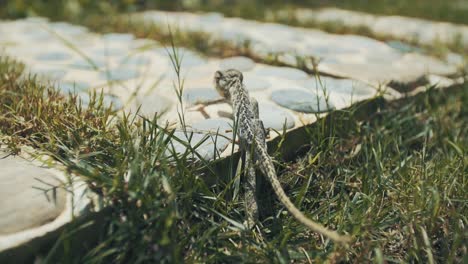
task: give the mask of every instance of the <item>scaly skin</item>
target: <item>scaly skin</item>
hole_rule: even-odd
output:
[[[246,212],[247,221],[247,225],[250,229],[255,226],[255,222],[258,218],[258,204],[255,193],[256,193],[256,174],[255,167],[253,163],[254,159],[253,155],[254,151],[252,148],[248,148],[244,150],[245,152],[245,167],[246,171],[244,181],[244,197]],[[263,126],[263,122],[259,118],[258,104],[255,99],[251,98],[251,108],[253,112],[253,133],[260,141],[265,139],[265,131]]]
[[[340,235],[335,231],[330,230],[322,225],[307,218],[291,201],[284,191],[278,179],[272,160],[267,151],[267,146],[265,141],[265,137],[258,136],[259,125],[264,126],[255,114],[254,110],[256,102],[252,103],[248,93],[244,86],[242,73],[233,69],[224,71],[217,71],[214,77],[215,87],[219,94],[228,100],[232,106],[234,115],[236,122],[237,135],[239,136],[241,149],[247,151],[253,148],[254,160],[262,173],[266,176],[278,198],[290,213],[300,222],[312,230],[325,236],[336,242],[347,243],[350,239],[349,237]]]

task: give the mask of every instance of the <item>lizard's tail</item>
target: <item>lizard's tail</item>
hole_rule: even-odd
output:
[[[270,158],[267,153],[260,151],[259,156],[259,160],[266,161],[264,166],[259,166],[261,170],[266,176],[271,184],[274,191],[279,199],[291,214],[295,218],[300,222],[309,228],[313,231],[321,234],[327,237],[336,242],[343,243],[348,243],[352,239],[348,236],[344,236],[339,234],[335,231],[329,229],[318,223],[311,220],[304,215],[291,201],[284,191],[276,175],[276,172]]]

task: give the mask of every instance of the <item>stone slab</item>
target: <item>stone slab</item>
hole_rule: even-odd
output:
[[[316,29],[302,28],[273,23],[267,23],[237,18],[226,18],[219,14],[197,14],[181,12],[148,11],[141,13],[135,14],[133,18],[161,25],[172,25],[182,31],[191,32],[204,32],[209,34],[215,39],[220,39],[242,47],[246,41],[250,44],[251,50],[257,57],[269,60],[276,55],[281,62],[297,68],[305,64],[310,70],[315,69],[312,61],[308,59],[312,57],[318,64],[318,71],[336,76],[356,79],[376,84],[385,84],[392,81],[405,82],[412,82],[428,74],[449,75],[457,72],[457,66],[438,59],[416,54],[417,51],[403,51],[394,48],[386,43],[363,36],[330,34]],[[284,70],[277,73],[290,78],[301,78],[296,73]],[[302,61],[297,61],[295,57],[302,57]],[[268,71],[267,74],[275,71]],[[420,27],[420,32],[424,32]]]
[[[464,25],[459,25],[451,23],[431,21],[423,19],[398,16],[381,16],[361,12],[332,8],[325,8],[316,10],[310,9],[302,8],[294,11],[293,14],[300,23],[306,23],[311,21],[331,23],[329,22],[342,23],[347,26],[356,27],[365,27],[371,30],[371,32],[377,35],[382,35],[411,42],[417,41],[419,43],[424,45],[434,43],[452,44],[455,41],[459,41],[461,45],[468,47],[468,26]],[[292,14],[288,13],[289,17]]]
[[[63,183],[52,173],[48,170],[33,165],[29,162],[17,157],[10,156],[4,157],[6,153],[0,153],[1,156],[0,161],[0,209],[0,236],[17,232],[22,230],[40,226],[50,222],[57,218],[64,210],[66,202],[66,192],[63,187]]]
[[[442,85],[448,84],[450,79],[442,76],[452,73],[450,67],[439,60],[409,51],[399,52],[385,43],[359,36],[342,36],[329,34],[319,31],[271,23],[263,23],[235,18],[225,18],[218,14],[202,14],[147,12],[135,16],[166,23],[166,18],[171,22],[178,23],[182,30],[207,30],[216,37],[251,41],[259,56],[270,56],[272,52],[283,52],[281,59],[293,63],[296,55],[314,56],[318,54],[321,59],[321,69],[339,76],[351,76],[343,79],[321,76],[319,86],[316,77],[294,67],[281,67],[257,63],[248,57],[208,58],[186,48],[177,48],[176,53],[181,59],[181,72],[177,75],[172,65],[170,50],[153,40],[136,38],[130,34],[111,33],[103,35],[95,34],[82,27],[65,23],[52,23],[42,18],[0,22],[0,30],[5,34],[0,36],[0,48],[7,54],[25,63],[27,70],[38,75],[46,81],[53,81],[64,94],[77,93],[85,106],[89,101],[88,92],[94,90],[104,92],[104,103],[113,105],[114,110],[133,111],[150,118],[157,114],[162,124],[179,125],[179,113],[184,112],[187,126],[195,126],[200,123],[215,128],[217,123],[208,121],[231,117],[231,107],[222,102],[211,104],[215,100],[221,99],[213,87],[213,76],[215,71],[228,68],[236,68],[243,71],[246,88],[260,104],[260,114],[267,128],[281,131],[285,123],[288,131],[315,121],[317,113],[346,108],[357,102],[383,94],[390,100],[404,96],[382,84],[376,84],[375,80],[394,79],[404,82],[427,72],[429,81]],[[203,157],[214,158],[214,150],[221,151],[226,148],[226,142],[221,140],[202,149]],[[79,51],[71,48],[63,39],[80,42]],[[194,142],[201,140],[210,128],[197,131]],[[30,46],[32,38],[41,40]],[[429,74],[432,70],[438,74]],[[413,71],[407,69],[409,64]]]
[[[85,183],[75,176],[68,176],[55,165],[53,169],[50,166],[55,164],[50,157],[39,155],[31,148],[23,147],[21,151],[21,156],[9,156],[0,148],[0,259],[4,258],[7,253],[26,244],[44,240],[56,239],[59,233],[54,232],[72,221],[81,217],[89,212],[93,195],[88,189]],[[30,244],[27,251],[22,252],[26,257],[38,250],[39,246]]]

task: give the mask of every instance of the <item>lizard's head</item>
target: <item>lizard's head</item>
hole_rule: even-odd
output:
[[[216,71],[214,77],[214,81],[215,87],[219,94],[225,98],[229,98],[229,89],[234,85],[237,83],[242,86],[243,77],[242,73],[240,71],[233,69],[228,69],[230,70],[220,71]]]

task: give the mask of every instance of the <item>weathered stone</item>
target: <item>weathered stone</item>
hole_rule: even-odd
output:
[[[65,94],[73,93],[78,93],[87,91],[88,88],[89,90],[90,85],[84,82],[61,82],[58,86],[58,88],[61,92]]]
[[[63,183],[52,173],[46,169],[35,166],[28,162],[17,157],[10,156],[3,158],[5,154],[1,152],[2,157],[0,160],[0,183],[0,235],[5,235],[40,226],[52,221],[60,215],[65,208],[66,200],[66,192],[63,187]]]
[[[264,78],[255,77],[255,75],[250,75],[244,74],[244,83],[247,90],[252,91],[259,91],[264,90],[270,87],[271,87],[271,85],[268,81],[263,79]]]
[[[391,47],[403,53],[407,53],[412,52],[422,53],[423,51],[421,48],[410,45],[400,41],[391,40],[393,41],[387,41],[386,43]]]
[[[270,128],[281,131],[284,126],[288,129],[293,128],[295,124],[293,115],[282,109],[274,104],[265,102],[259,102],[259,114],[260,118],[263,122],[265,128]]]
[[[212,119],[208,119],[192,124],[191,127],[194,131],[203,132],[218,133],[230,139],[232,138],[232,125],[233,121],[229,119],[225,118],[214,118]]]
[[[107,67],[107,63],[105,59],[100,57],[96,58],[93,58],[88,60],[81,58],[71,62],[70,67],[76,68],[79,69],[92,70],[103,69]]]
[[[167,111],[171,108],[173,104],[171,100],[165,96],[161,94],[154,92],[148,95],[141,95],[137,97],[131,105],[130,109],[134,114],[139,108],[139,114],[150,118],[154,117],[155,113],[159,115]]]
[[[468,26],[464,25],[459,25],[443,22],[438,22],[414,18],[398,16],[379,16],[356,11],[344,10],[333,8],[327,8],[318,10],[306,9],[296,9],[294,16],[299,22],[306,23],[310,21],[332,23],[342,23],[348,26],[355,27],[365,27],[375,34],[405,40],[411,42],[417,41],[421,44],[433,43],[437,42],[441,43],[450,44],[457,38],[462,45],[468,45]]]
[[[220,64],[220,68],[223,70],[230,69],[236,69],[242,72],[248,71],[255,67],[255,62],[249,58],[245,57],[237,56],[239,57],[232,57],[221,60]]]
[[[340,79],[322,76],[318,77],[314,77],[303,81],[302,83],[304,87],[309,89],[316,93],[326,94],[333,93],[337,93],[349,95],[362,96],[372,96],[376,94],[376,89],[364,83],[355,80],[349,79]]]
[[[123,68],[118,68],[106,71],[100,73],[100,78],[101,80],[114,81],[122,81],[137,78],[140,76],[140,72],[137,70],[133,68],[127,68],[121,67]]]
[[[206,64],[206,60],[199,55],[189,50],[185,49],[178,49],[178,53],[180,60],[181,65],[180,63],[182,69],[188,67],[192,67],[199,66],[205,64]],[[169,54],[166,53],[167,56],[172,55],[170,56],[174,55],[170,53]]]
[[[257,58],[279,61],[295,67],[306,67],[312,70],[317,69],[321,72],[340,77],[352,78],[368,82],[384,84],[391,81],[412,82],[428,74],[437,74],[450,75],[457,70],[440,62],[435,63],[436,58],[431,58],[429,63],[427,58],[413,57],[410,65],[403,67],[408,61],[403,54],[383,42],[362,36],[330,34],[318,30],[301,28],[272,23],[266,23],[236,18],[217,18],[218,23],[211,23],[203,22],[207,14],[197,14],[155,11],[149,11],[135,16],[163,25],[172,24],[177,25],[185,31],[201,31],[211,35],[220,40],[231,41],[241,47],[246,43],[232,40],[241,39],[248,41],[250,50]],[[274,75],[284,78],[296,79],[305,78],[302,74],[275,70]],[[311,63],[310,58],[319,63],[317,68]],[[433,68],[422,66],[428,64],[438,66]],[[414,55],[417,50],[412,49],[408,54]],[[425,34],[425,30],[420,28],[418,33]],[[272,74],[271,70],[266,70],[268,75]],[[259,74],[264,74],[263,70],[259,70]],[[349,19],[344,15],[342,19]],[[229,32],[228,36],[224,32]]]
[[[297,89],[286,89],[282,90],[277,90],[272,93],[271,97],[273,101],[282,106],[299,112],[310,113],[319,113],[329,111],[334,109],[334,105],[333,102],[329,101],[324,95]]]
[[[297,69],[288,67],[273,67],[269,66],[271,67],[263,67],[255,71],[254,73],[260,76],[273,77],[286,79],[295,80],[302,80],[307,78],[308,77],[307,73]]]
[[[110,33],[102,35],[103,40],[104,40],[110,43],[116,43],[121,44],[130,42],[134,40],[134,36],[132,34],[114,33]]]
[[[68,23],[62,22],[54,22],[49,25],[49,26],[52,31],[61,35],[73,36],[82,35],[88,33],[88,29],[85,27],[76,25],[72,25]]]
[[[184,95],[183,95],[186,102],[193,105],[195,104],[208,102],[216,100],[221,98],[214,88],[191,88],[193,89],[188,89],[184,91]]]
[[[145,66],[149,66],[149,65],[151,62],[151,58],[147,57],[148,56],[136,55],[138,56],[134,56],[123,58],[121,59],[120,63],[126,65]]]
[[[192,125],[192,129],[185,132],[181,131],[177,131],[173,134],[178,138],[188,142],[193,149],[198,155],[194,155],[194,158],[199,158],[199,156],[205,160],[209,160],[213,159],[221,154],[229,144],[232,138],[231,125],[232,121],[228,119],[221,118],[217,119],[210,119],[199,122]],[[191,152],[188,148],[176,140],[172,140],[171,146],[174,148],[168,151],[170,152],[175,151],[175,153],[184,153],[187,151]]]
[[[63,61],[69,59],[73,57],[68,53],[62,52],[49,52],[47,53],[42,53],[38,55],[37,55],[36,59],[42,61]]]
[[[106,46],[104,47],[100,46],[102,47],[97,47],[92,49],[90,52],[91,52],[90,57],[94,59],[95,57],[106,58],[122,58],[122,57],[127,55],[128,49],[122,46],[114,46],[110,47]]]
[[[47,67],[43,67],[35,66],[30,69],[30,73],[32,74],[36,74],[38,77],[42,79],[55,81],[60,80],[67,74],[67,71],[62,69],[53,68]]]

